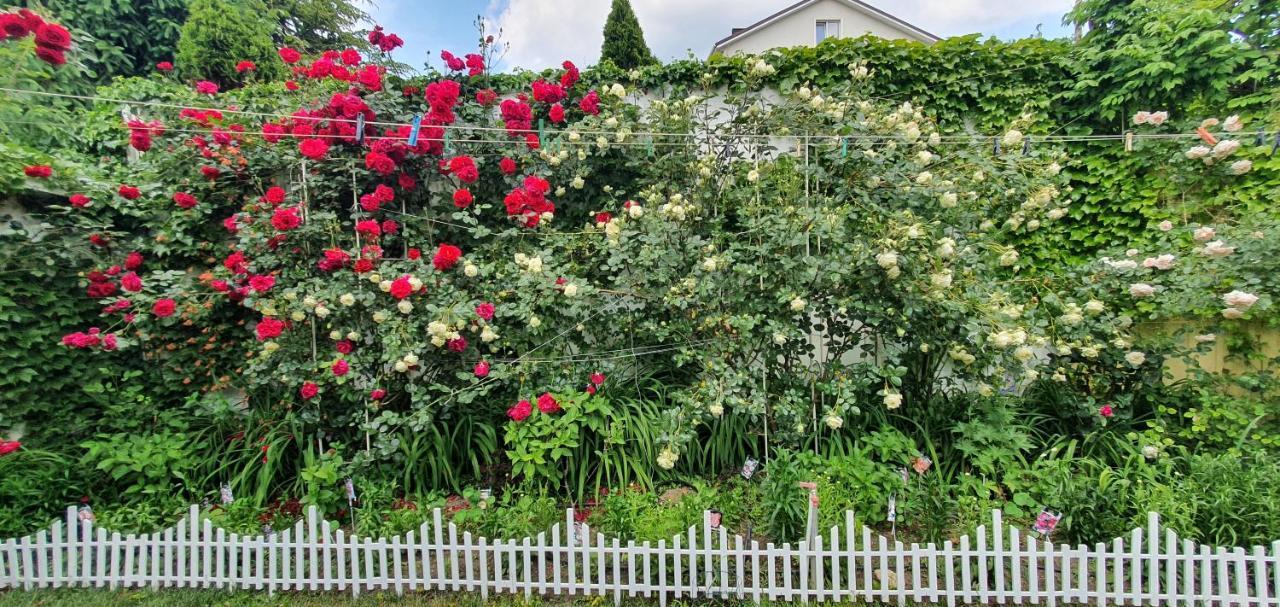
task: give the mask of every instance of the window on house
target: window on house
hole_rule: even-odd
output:
[[[819,43],[828,38],[838,38],[840,35],[840,20],[816,20],[815,43]]]

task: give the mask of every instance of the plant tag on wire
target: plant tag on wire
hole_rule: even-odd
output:
[[[351,478],[345,478],[344,484],[346,495],[348,502],[355,502],[357,498],[356,493],[353,482]]]
[[[229,483],[223,483],[220,487],[220,501],[223,506],[231,505],[234,501],[232,489]]]
[[[889,496],[887,507],[886,521],[891,523],[896,522],[897,517],[896,504],[896,494]]]
[[[1046,506],[1038,515],[1031,530],[1043,536],[1048,536],[1052,534],[1062,517],[1061,512],[1052,510]]]
[[[758,468],[759,463],[756,459],[748,457],[742,466],[741,471],[741,475],[744,479],[751,480]]]
[[[931,459],[922,455],[918,455],[913,461],[912,466],[916,473],[923,476],[930,468],[933,463]]]

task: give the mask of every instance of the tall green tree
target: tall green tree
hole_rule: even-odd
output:
[[[277,54],[277,46],[271,37],[276,25],[270,18],[265,6],[260,0],[192,0],[188,18],[183,26],[176,59],[177,66],[183,76],[190,79],[210,80],[224,87],[242,84],[250,77],[273,78],[282,73],[283,65]],[[252,61],[257,65],[255,72],[237,72],[237,63],[245,60]]]
[[[264,0],[272,20],[278,24],[273,37],[278,44],[291,46],[305,52],[317,53],[325,50],[349,47],[362,47],[368,44],[357,30],[369,22],[370,16],[353,0]]]
[[[608,61],[623,69],[630,69],[657,62],[644,39],[643,33],[637,18],[628,0],[613,0],[611,10],[604,27],[604,38],[601,55],[601,61]]]

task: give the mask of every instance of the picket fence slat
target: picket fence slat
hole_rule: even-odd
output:
[[[701,524],[656,543],[610,538],[576,520],[572,509],[548,531],[521,538],[487,538],[457,527],[437,509],[417,529],[389,538],[358,537],[324,519],[313,506],[291,527],[250,537],[224,531],[193,506],[174,526],[154,533],[124,535],[98,526],[72,506],[64,519],[29,535],[0,541],[0,590],[82,586],[116,588],[166,587],[351,592],[478,591],[483,599],[499,594],[594,596],[620,605],[624,597],[657,597],[658,602],[720,598],[807,602],[863,601],[942,604],[1131,605],[1227,605],[1280,607],[1280,539],[1267,546],[1211,547],[1180,537],[1151,513],[1145,526],[1107,543],[1069,545],[1006,524],[999,510],[972,534],[938,544],[905,544],[856,523],[852,511],[825,533],[811,525],[807,536],[795,544],[766,542],[733,533],[708,511]]]

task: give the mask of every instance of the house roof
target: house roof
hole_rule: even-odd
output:
[[[833,0],[841,3],[870,17],[909,33],[922,42],[930,43],[938,41],[939,37],[860,0]],[[712,54],[734,41],[747,36],[771,24],[822,0],[801,0],[746,27],[740,28],[733,28],[730,35],[717,41],[713,46]]]

